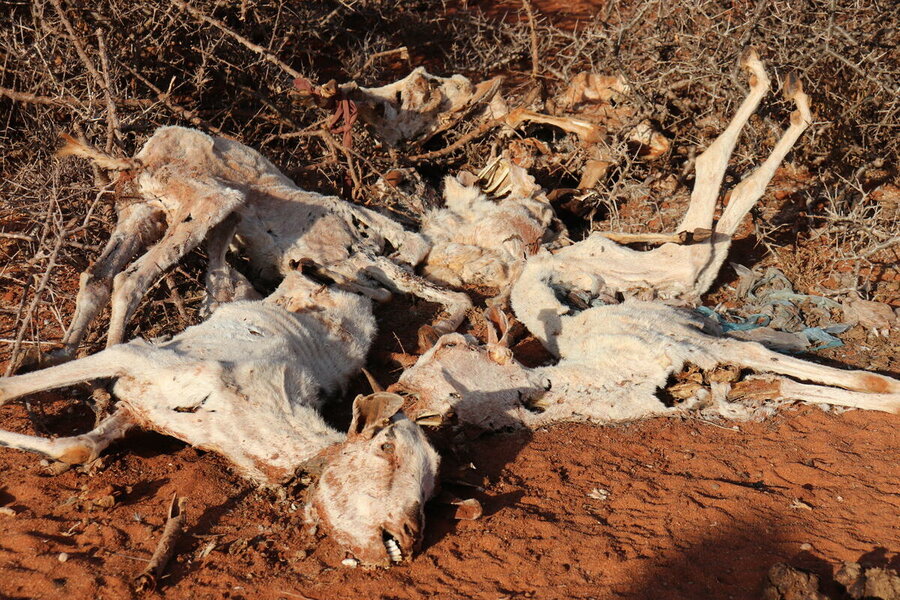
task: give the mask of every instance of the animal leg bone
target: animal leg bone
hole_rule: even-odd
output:
[[[69,464],[82,464],[94,461],[109,444],[123,437],[135,425],[126,412],[120,410],[105,419],[94,429],[81,435],[51,439],[0,430],[0,445],[25,451],[41,453],[53,459]]]
[[[395,263],[384,257],[375,257],[369,259],[372,263],[364,268],[367,274],[397,292],[408,293],[430,302],[438,303],[444,307],[445,315],[432,326],[440,335],[451,332],[456,330],[465,318],[466,311],[472,308],[472,302],[466,294],[449,290],[435,285],[424,279],[404,269]]]
[[[90,324],[107,303],[112,289],[114,276],[121,272],[134,255],[147,245],[155,242],[162,236],[163,212],[141,201],[123,207],[118,211],[116,227],[97,262],[81,275],[74,316],[62,340],[63,347],[54,358],[58,360],[67,360],[73,357]]]
[[[732,237],[740,222],[762,195],[766,187],[774,175],[777,168],[812,121],[808,96],[804,92],[802,84],[795,74],[789,74],[785,81],[784,94],[786,98],[794,101],[796,109],[791,115],[791,124],[777,143],[769,157],[748,177],[743,180],[733,189],[730,201],[716,225],[716,232]]]
[[[828,404],[853,408],[886,412],[900,413],[900,393],[867,393],[826,386],[800,383],[783,377],[762,376],[748,379],[735,385],[728,394],[730,399],[757,397],[763,400],[772,400],[785,399],[820,404]]]
[[[741,59],[741,65],[750,72],[750,91],[726,129],[695,161],[695,181],[688,210],[677,230],[682,231],[693,231],[697,229],[711,229],[720,188],[728,163],[741,131],[769,89],[770,81],[756,52],[751,49]]]
[[[215,226],[211,231],[207,240],[207,248],[209,259],[205,282],[206,296],[201,310],[206,317],[222,304],[236,301],[261,299],[261,295],[257,292],[246,278],[226,261],[226,255],[240,220],[238,214],[232,213],[221,223]]]
[[[695,287],[698,294],[703,292],[710,287],[727,255],[731,240],[741,221],[761,197],[782,161],[812,121],[809,100],[796,76],[792,74],[787,77],[784,90],[785,96],[795,102],[797,108],[791,115],[791,124],[777,143],[772,152],[760,166],[733,189],[730,201],[716,225],[712,246],[712,255],[708,263],[698,275]]]
[[[243,194],[234,189],[225,187],[209,177],[173,182],[167,192],[178,196],[179,207],[162,239],[129,267],[114,278],[112,300],[112,309],[107,347],[121,343],[124,339],[125,327],[146,291],[156,277],[200,244],[212,228],[217,225],[243,202]]]
[[[900,395],[900,381],[866,371],[838,369],[799,359],[770,350],[757,343],[723,338],[716,340],[715,356],[722,362],[736,364],[762,373],[769,372],[788,376],[798,379],[870,394],[891,394]]]

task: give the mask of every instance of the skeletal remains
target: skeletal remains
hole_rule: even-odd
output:
[[[439,425],[452,414],[460,423],[486,429],[539,426],[565,420],[620,421],[698,409],[735,417],[747,413],[735,398],[792,399],[880,410],[900,410],[900,381],[871,373],[833,369],[773,352],[759,345],[719,336],[713,325],[678,305],[691,305],[713,283],[739,222],[759,198],[780,163],[811,120],[807,97],[793,78],[784,87],[797,106],[789,128],[760,168],[736,187],[720,219],[713,223],[719,188],[738,134],[770,86],[759,59],[752,52],[743,59],[750,76],[751,91],[724,133],[696,161],[696,185],[678,238],[694,241],[637,253],[599,234],[554,252],[541,247],[553,216],[547,199],[525,171],[507,162],[477,178],[466,174],[447,181],[448,207],[425,217],[422,236],[408,232],[387,217],[338,199],[300,190],[259,154],[235,142],[172,126],[158,130],[134,159],[113,159],[72,141],[65,151],[132,174],[141,200],[119,207],[120,222],[98,262],[82,277],[75,317],[65,336],[63,358],[70,358],[112,291],[112,316],[107,349],[95,355],[0,381],[0,404],[38,391],[109,378],[118,401],[112,413],[93,430],[80,436],[52,439],[0,431],[0,445],[38,452],[68,463],[88,462],[134,426],[156,430],[223,455],[246,477],[263,484],[276,484],[300,470],[322,472],[308,495],[309,520],[323,523],[341,545],[364,564],[385,565],[410,557],[422,531],[422,507],[435,491],[438,457],[417,425],[400,412],[402,397],[385,391],[356,399],[346,437],[327,425],[317,411],[324,397],[340,393],[350,377],[362,367],[376,330],[370,301],[388,296],[370,280],[442,303],[449,313],[435,328],[444,335],[400,379],[395,390],[408,396],[414,418],[422,424]],[[209,246],[208,319],[165,342],[123,341],[126,323],[152,279],[205,239]],[[497,306],[488,310],[490,336],[486,346],[453,331],[470,305],[467,296],[421,280],[408,269],[426,259],[425,275],[444,284],[481,283],[510,287],[513,312],[559,362],[530,370],[515,360],[508,346],[509,322]],[[707,372],[710,390],[700,389],[679,406],[665,406],[656,392],[688,362]],[[225,262],[226,251],[233,244],[249,258],[250,279]],[[737,371],[716,375],[721,364],[776,374],[737,383]],[[263,301],[257,293],[280,281]],[[384,257],[386,238],[397,252]],[[507,198],[496,202],[487,195],[508,192]],[[148,252],[125,268],[144,245]]]
[[[782,398],[894,412],[900,410],[900,381],[863,371],[842,371],[775,353],[758,344],[717,336],[713,322],[661,302],[640,301],[634,297],[655,297],[676,304],[692,304],[709,288],[724,260],[737,225],[759,199],[781,161],[812,120],[808,100],[796,79],[788,78],[784,93],[797,104],[789,127],[761,167],[735,187],[719,221],[713,223],[720,185],[739,133],[767,91],[770,83],[757,56],[751,52],[742,61],[750,73],[751,91],[719,138],[696,161],[696,181],[688,210],[679,230],[702,233],[703,241],[686,245],[668,243],[646,253],[628,249],[598,233],[552,254],[544,250],[528,259],[510,294],[514,314],[559,362],[551,366],[527,369],[515,360],[506,345],[506,324],[502,315],[492,311],[504,335],[492,334],[488,345],[479,345],[473,338],[454,333],[446,335],[401,376],[396,389],[413,397],[411,416],[423,424],[438,425],[451,416],[462,425],[490,430],[512,427],[536,427],[560,421],[616,422],[706,407],[725,416],[747,415],[747,410],[725,400],[743,395],[769,400]],[[779,376],[731,385],[730,377],[712,383],[710,391],[678,406],[668,406],[656,396],[671,374],[680,371],[689,362],[708,372],[723,364],[824,384],[804,384]],[[629,299],[615,305],[617,294]]]

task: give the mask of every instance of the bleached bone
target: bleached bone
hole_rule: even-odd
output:
[[[761,168],[737,186],[709,242],[686,245],[670,244],[643,254],[624,248],[598,235],[552,254],[545,251],[528,259],[521,277],[513,286],[511,301],[517,318],[560,360],[552,366],[529,369],[516,362],[495,333],[486,347],[461,334],[446,335],[399,380],[396,388],[412,396],[414,416],[423,423],[439,423],[452,414],[458,422],[491,430],[507,427],[537,427],[559,421],[616,422],[700,408],[726,416],[748,416],[752,411],[727,401],[729,396],[762,399],[791,399],[894,412],[900,410],[900,381],[864,371],[843,371],[772,352],[759,344],[715,336],[714,326],[695,314],[661,303],[634,300],[586,308],[594,298],[608,300],[618,292],[630,292],[640,287],[679,301],[697,297],[710,285],[724,259],[737,224],[761,194],[781,160],[811,120],[807,99],[795,79],[789,79],[785,88],[798,106],[789,128]],[[749,54],[743,62],[751,71],[751,93],[726,131],[697,162],[697,184],[681,230],[695,232],[713,229],[713,212],[727,161],[740,131],[769,85],[756,54]],[[776,376],[749,385],[716,381],[702,394],[679,406],[667,406],[656,396],[673,374],[689,363],[709,372],[722,363]],[[576,306],[566,302],[573,292],[588,296]],[[790,377],[817,385],[803,384],[781,376]]]
[[[900,381],[872,373],[831,368],[773,352],[759,344],[703,333],[704,319],[683,309],[654,302],[628,300],[622,304],[596,307],[562,319],[563,329],[555,338],[560,360],[552,366],[527,368],[517,362],[502,344],[480,344],[469,336],[446,334],[404,374],[393,389],[414,399],[407,411],[418,423],[432,425],[452,421],[471,428],[494,431],[506,428],[535,428],[563,421],[617,422],[696,411],[732,418],[748,418],[762,409],[731,402],[727,399],[748,398],[758,401],[796,400],[900,413]],[[822,385],[805,385],[784,377],[770,376],[754,387],[739,383],[732,394],[728,383],[714,385],[711,395],[705,392],[677,406],[667,406],[656,394],[666,386],[669,376],[681,370],[687,362],[709,371],[721,364],[734,365],[761,373],[782,375]]]
[[[236,220],[225,228],[234,230],[236,243],[249,259],[250,279],[259,286],[275,283],[298,265],[312,266],[340,286],[383,300],[390,296],[369,276],[370,272],[386,273],[391,283],[400,274],[404,282],[392,286],[442,304],[449,312],[439,325],[441,333],[458,327],[470,302],[464,294],[439,289],[399,268],[384,268],[385,239],[397,250],[390,260],[412,267],[424,258],[430,246],[421,236],[404,230],[398,223],[375,212],[339,199],[300,189],[260,154],[238,142],[175,126],[158,129],[134,159],[129,159],[140,201],[120,208],[120,220],[98,263],[82,277],[74,318],[64,337],[63,359],[73,356],[88,327],[109,298],[112,286],[112,312],[107,346],[122,342],[125,328],[143,294],[159,274],[177,262],[230,217]],[[218,262],[208,278],[210,307],[230,299],[253,296],[252,286],[222,260],[227,246],[219,241],[212,252]],[[95,159],[98,152],[70,143],[65,152]],[[145,253],[123,270],[124,266],[141,248],[152,243]],[[161,238],[156,224],[167,223]]]
[[[497,92],[501,81],[499,77],[476,84],[460,74],[445,78],[429,74],[423,67],[419,67],[402,79],[387,85],[375,88],[360,87],[354,81],[338,87],[344,96],[356,102],[359,107],[361,118],[373,127],[381,139],[392,146],[403,140],[415,140],[422,143],[455,125],[462,117],[480,108],[494,118],[501,117],[507,110],[505,102]]]
[[[552,114],[543,114],[521,108],[514,109],[504,116],[504,122],[514,128],[525,122],[551,125],[578,136],[584,146],[589,147],[602,139],[608,131],[625,131],[628,140],[641,146],[641,155],[651,158],[659,157],[668,151],[670,143],[663,135],[654,130],[650,122],[645,119],[635,124],[638,109],[628,102],[630,87],[622,76],[603,76],[582,71],[574,77],[569,86],[554,98],[548,100],[547,105]]]
[[[226,457],[241,474],[260,484],[276,484],[297,472],[324,463],[317,485],[308,492],[308,516],[326,526],[338,542],[364,564],[386,565],[411,555],[421,535],[424,502],[433,494],[439,459],[419,429],[399,411],[402,399],[383,392],[355,399],[349,433],[345,436],[327,425],[317,411],[323,397],[340,392],[350,376],[360,370],[376,329],[369,299],[319,285],[293,271],[267,300],[224,303],[207,321],[189,328],[165,343],[136,340],[109,348],[97,354],[29,374],[0,379],[0,404],[32,393],[98,379],[114,378],[112,393],[118,400],[113,414],[92,431],[75,437],[51,439],[0,431],[0,445],[41,453],[71,464],[91,461],[109,444],[134,427],[149,428]]]

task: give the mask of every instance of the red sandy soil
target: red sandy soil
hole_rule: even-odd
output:
[[[174,598],[535,598],[759,598],[767,569],[779,560],[812,569],[828,578],[838,560],[897,565],[900,542],[897,416],[853,411],[838,415],[807,406],[786,411],[765,422],[723,426],[700,421],[657,419],[621,427],[565,425],[529,434],[494,435],[472,442],[468,480],[482,483],[483,489],[449,486],[479,499],[486,513],[477,521],[454,521],[448,507],[430,506],[423,550],[410,564],[382,571],[335,567],[344,556],[328,541],[320,542],[303,530],[299,495],[279,500],[275,494],[252,489],[215,457],[154,434],[135,434],[118,445],[92,474],[71,471],[51,477],[33,455],[2,452],[4,489],[0,501],[16,515],[1,515],[0,562],[6,575],[0,581],[0,598],[132,598],[134,577],[143,569],[160,533],[171,494],[187,496],[187,529],[160,590],[144,596]],[[3,425],[27,430],[25,411],[18,405],[0,410]],[[59,433],[72,420],[60,402],[51,404],[49,421]]]

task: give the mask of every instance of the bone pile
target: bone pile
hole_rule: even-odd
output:
[[[411,559],[422,538],[425,504],[436,492],[439,458],[421,427],[483,431],[540,427],[564,421],[620,422],[662,415],[693,414],[725,418],[755,418],[790,400],[883,411],[900,411],[900,381],[873,373],[825,367],[724,335],[717,323],[692,311],[722,267],[739,225],[763,194],[775,171],[812,121],[808,98],[795,77],[786,78],[784,95],[796,105],[789,124],[769,156],[734,189],[718,220],[715,216],[724,175],[740,133],[771,86],[756,53],[742,57],[751,89],[724,132],[695,160],[696,181],[687,212],[673,235],[597,232],[567,246],[550,199],[527,170],[547,156],[510,151],[488,160],[478,173],[461,172],[444,180],[444,205],[430,208],[419,198],[421,230],[414,233],[384,214],[339,198],[300,189],[259,153],[237,142],[181,127],[160,127],[132,159],[114,159],[70,138],[62,151],[126,173],[139,200],[118,205],[118,223],[100,257],[82,276],[74,315],[49,368],[0,380],[0,404],[41,391],[92,381],[109,381],[116,402],[96,428],[80,436],[51,439],[0,430],[0,445],[35,452],[69,464],[89,462],[134,427],[154,430],[224,456],[240,474],[262,485],[276,486],[301,472],[311,476],[305,515],[347,551],[346,565],[387,566]],[[552,105],[552,115],[508,106],[495,80],[476,85],[461,76],[441,78],[418,69],[402,80],[377,89],[345,84],[339,92],[358,104],[361,119],[392,147],[406,140],[427,141],[466,118],[485,128],[536,123],[558,127],[589,147],[606,128],[623,127],[633,112],[620,102],[616,111],[603,102],[628,91],[625,81],[583,74]],[[318,412],[326,398],[342,396],[350,379],[363,368],[377,329],[371,303],[389,302],[396,293],[408,293],[441,306],[442,314],[419,331],[424,352],[391,389],[355,398],[348,432],[338,432]],[[153,282],[203,242],[207,250],[205,320],[166,341],[125,340],[135,309]],[[553,364],[527,369],[510,351],[514,330],[507,308],[554,358]],[[75,359],[88,328],[108,303],[112,306],[106,350]],[[669,142],[642,120],[628,134],[651,157],[666,151]],[[585,164],[584,186],[602,176],[605,157],[594,147]],[[487,340],[455,332],[467,317],[485,316]],[[497,292],[480,314],[464,291],[471,286],[490,287]],[[673,400],[661,394],[671,375],[691,371]],[[623,245],[634,242],[662,244],[644,252]],[[228,259],[229,251],[244,258],[240,272]],[[308,95],[324,93],[309,84]]]

